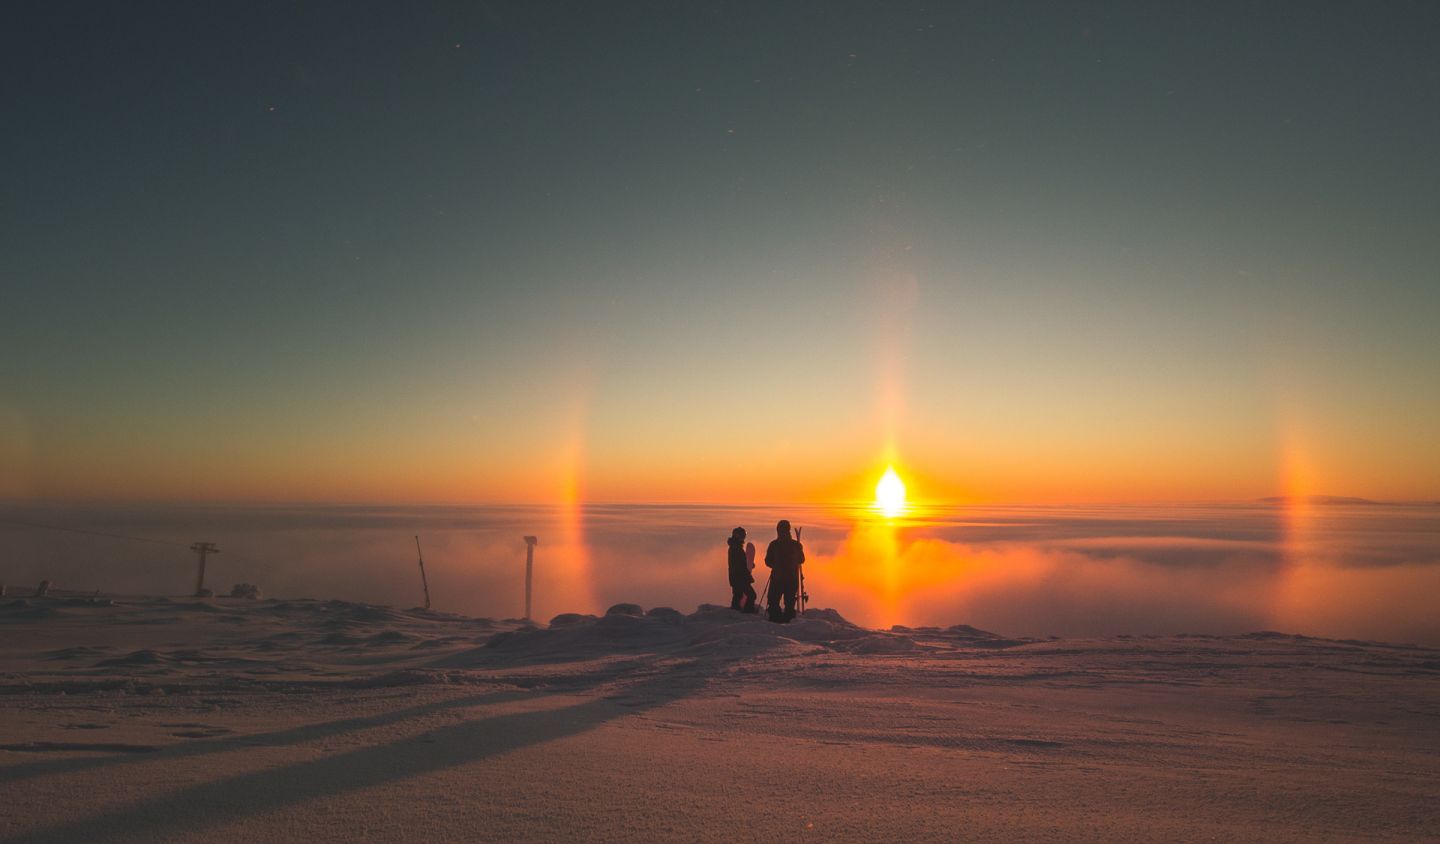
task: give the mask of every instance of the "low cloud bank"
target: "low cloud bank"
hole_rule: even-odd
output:
[[[891,525],[858,513],[807,508],[592,507],[578,513],[545,508],[78,508],[30,506],[5,512],[11,519],[124,534],[159,544],[0,523],[0,580],[19,593],[48,577],[60,588],[179,596],[194,587],[195,559],[184,547],[195,540],[215,541],[222,552],[209,560],[207,583],[221,592],[238,582],[258,583],[267,595],[325,597],[410,607],[423,602],[413,536],[420,534],[436,608],[502,618],[522,615],[524,600],[524,534],[537,534],[534,617],[543,620],[564,611],[596,611],[621,601],[681,608],[729,601],[723,541],[734,525],[745,525],[762,553],[781,515],[806,526],[807,576],[813,606],[833,607],[859,623],[874,626],[966,623],[1009,634],[1067,636],[1163,633],[1232,633],[1271,629],[1328,637],[1440,643],[1440,624],[1429,606],[1440,587],[1440,508],[1332,508],[1298,522],[1274,506],[955,509]],[[758,590],[768,570],[756,571]]]

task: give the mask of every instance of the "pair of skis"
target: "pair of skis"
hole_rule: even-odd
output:
[[[802,615],[805,611],[809,596],[806,590],[802,563],[798,566],[799,581],[798,606],[797,615]],[[767,613],[771,605],[771,600],[769,588],[773,572],[773,568],[767,578],[764,589]],[[803,527],[796,528],[796,540],[798,544],[803,531]]]
[[[804,614],[808,601],[808,592],[806,591],[803,565],[803,561],[798,568],[799,579],[798,610],[798,614]],[[796,540],[798,545],[803,533],[803,527],[796,529]]]

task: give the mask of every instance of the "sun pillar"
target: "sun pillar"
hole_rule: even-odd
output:
[[[537,581],[544,583],[546,595],[537,591],[536,599],[538,620],[542,621],[564,612],[592,612],[597,610],[591,557],[586,534],[586,479],[588,403],[581,398],[571,409],[565,435],[558,448],[557,485],[557,517],[558,536],[552,551],[546,551],[544,564],[537,563]]]
[[[1313,605],[1315,532],[1318,515],[1313,497],[1317,494],[1316,473],[1307,438],[1292,424],[1285,433],[1281,447],[1279,466],[1282,495],[1279,505],[1281,548],[1272,607],[1273,626],[1291,632],[1296,632],[1306,625],[1310,614],[1308,608]]]

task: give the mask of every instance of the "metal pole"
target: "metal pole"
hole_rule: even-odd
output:
[[[206,561],[207,553],[218,553],[218,548],[211,542],[196,542],[189,547],[198,554],[198,570],[195,594],[198,598],[203,595]]]
[[[538,542],[538,538],[534,536],[523,537],[527,547],[525,582],[525,607],[524,620],[531,620],[532,604],[533,562],[534,547]]]

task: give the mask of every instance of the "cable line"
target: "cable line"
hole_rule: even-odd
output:
[[[189,549],[189,545],[178,542],[126,535],[100,531],[5,518],[0,518],[0,524],[5,524],[83,534],[123,540],[148,543]]]

